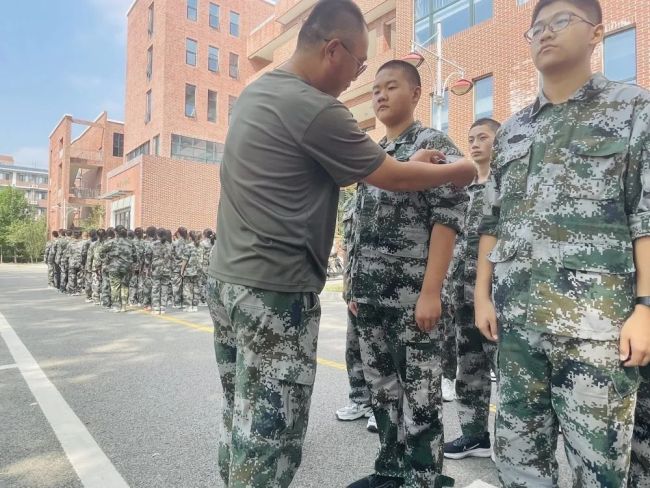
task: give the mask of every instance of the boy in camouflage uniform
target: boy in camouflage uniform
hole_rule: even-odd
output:
[[[478,229],[481,219],[485,212],[485,188],[489,173],[493,142],[500,124],[492,119],[479,119],[472,126],[469,133],[469,144],[472,158],[477,165],[478,171],[477,179],[468,188],[470,201],[465,218],[465,227],[458,240],[455,251],[461,258],[459,262],[459,274],[454,284],[458,298],[455,321],[458,356],[458,372],[456,382],[456,398],[462,436],[444,445],[444,457],[451,459],[462,459],[469,456],[476,457],[491,457],[491,445],[488,430],[489,407],[492,386],[490,370],[496,371],[496,344],[486,339],[474,325],[474,289],[479,240]]]
[[[149,263],[152,285],[152,291],[151,295],[152,305],[152,314],[164,314],[168,301],[168,290],[170,286],[172,259],[172,245],[170,242],[168,232],[162,228],[157,230],[157,235],[158,239],[150,243],[147,249],[145,260]]]
[[[441,390],[441,330],[438,322],[442,314],[441,288],[452,257],[456,235],[461,230],[468,197],[462,189],[447,185],[423,192],[388,192],[361,182],[357,188],[356,219],[351,275],[351,302],[356,314],[364,376],[371,391],[373,411],[376,418],[381,447],[375,463],[375,474],[351,484],[349,488],[406,486],[410,488],[453,486],[453,480],[441,474],[443,439]],[[441,132],[424,127],[414,120],[414,112],[421,94],[420,75],[414,67],[403,61],[391,61],[379,68],[373,89],[373,105],[376,115],[387,128],[387,136],[378,144],[399,161],[408,161],[419,149],[434,149],[442,152],[450,159],[461,156],[453,142]]]
[[[79,291],[82,279],[82,248],[84,243],[81,239],[81,233],[78,229],[73,232],[72,239],[67,249],[67,263],[68,275],[67,292],[73,296],[79,295]]]
[[[346,366],[350,388],[348,397],[350,403],[336,411],[336,416],[339,420],[348,421],[354,420],[364,417],[369,417],[368,430],[376,430],[376,423],[372,416],[370,392],[365,380],[359,341],[359,334],[356,317],[357,312],[356,304],[350,304],[350,273],[354,256],[354,246],[356,197],[356,193],[349,198],[344,207],[342,224],[343,228],[343,242],[346,258],[343,276],[344,282],[343,298],[347,306],[346,361]]]
[[[90,230],[88,245],[86,252],[86,258],[84,266],[85,286],[84,290],[86,298],[86,303],[92,303],[93,264],[94,254],[94,248],[97,242],[97,230]]]
[[[128,303],[130,274],[134,265],[138,260],[137,251],[132,241],[128,239],[128,232],[126,228],[120,225],[114,230],[117,234],[116,238],[108,241],[102,249],[102,261],[108,264],[106,268],[109,275],[111,294],[112,312],[126,312]]]
[[[116,229],[111,227],[106,230],[105,238],[99,249],[99,258],[101,262],[101,268],[102,272],[100,274],[101,279],[100,284],[100,302],[102,307],[109,309],[111,309],[112,303],[112,294],[110,280],[110,269],[111,265],[110,256],[105,252],[105,248],[112,246],[112,242],[116,239]]]
[[[60,239],[56,248],[55,262],[59,269],[59,279],[58,288],[60,292],[66,292],[67,287],[68,273],[67,253],[67,249],[71,241],[72,231],[70,230],[64,230],[61,239]]]
[[[46,263],[48,268],[48,287],[53,288],[55,287],[55,267],[54,260],[56,244],[59,235],[57,231],[52,231],[52,238],[47,242],[44,255],[44,263]]]
[[[211,254],[214,244],[214,232],[210,229],[205,229],[203,232],[203,238],[200,243],[201,251],[201,265],[199,273],[199,284],[201,296],[200,301],[201,305],[207,305],[207,273],[210,261]]]
[[[93,275],[92,280],[92,297],[94,305],[102,305],[102,268],[103,264],[101,258],[101,251],[106,239],[106,230],[102,229],[98,229],[97,234],[97,241],[93,247],[92,270]]]
[[[143,241],[143,255],[142,282],[142,292],[141,303],[145,310],[150,311],[151,309],[152,286],[151,263],[151,245],[155,242],[157,229],[152,226],[148,226],[145,233],[146,237]]]
[[[185,248],[188,244],[188,233],[187,229],[183,227],[179,227],[175,235],[175,239],[172,245],[173,252],[172,263],[171,288],[173,301],[172,306],[174,308],[182,308],[183,302],[183,279],[181,272],[182,263],[185,252]]]
[[[131,275],[129,286],[129,305],[138,306],[142,303],[142,272],[144,261],[144,252],[143,229],[138,226],[133,232],[129,231],[128,237],[135,247],[137,256],[137,260],[134,264]]]
[[[575,487],[625,487],[627,483],[639,366],[650,360],[650,307],[635,302],[635,295],[650,296],[650,179],[650,94],[639,87],[612,82],[590,70],[592,53],[604,37],[601,8],[597,0],[541,0],[535,7],[531,29],[527,32],[533,60],[541,74],[543,87],[534,103],[508,120],[497,134],[487,193],[490,210],[482,220],[475,300],[476,324],[487,338],[499,341],[498,372],[499,377],[495,451],[500,480],[504,488],[557,486],[558,474],[555,452],[560,425]]]
[[[199,280],[199,269],[201,265],[201,249],[199,245],[200,234],[196,235],[192,230],[187,243],[183,249],[184,254],[181,265],[181,275],[183,282],[183,307],[186,312],[197,312],[200,297]]]

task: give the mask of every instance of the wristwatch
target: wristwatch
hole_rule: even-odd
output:
[[[643,305],[649,307],[650,307],[650,296],[645,296],[641,297],[637,297],[636,300],[636,305]]]

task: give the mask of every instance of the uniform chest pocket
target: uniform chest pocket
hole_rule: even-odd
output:
[[[593,200],[611,200],[619,198],[622,193],[622,181],[628,149],[628,141],[622,138],[612,138],[608,139],[594,139],[575,142],[571,145],[565,177],[562,183],[562,191],[571,198]]]
[[[500,192],[503,200],[518,199],[525,194],[527,186],[527,181],[529,169],[532,143],[528,139],[516,144],[508,146],[502,153],[497,165],[498,176],[500,180]]]

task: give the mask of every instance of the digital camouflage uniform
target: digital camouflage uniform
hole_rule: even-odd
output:
[[[107,238],[103,242],[99,250],[102,266],[100,276],[100,291],[101,305],[106,308],[110,308],[112,305],[112,294],[110,280],[110,273],[109,260],[107,256],[104,252],[104,250],[115,238]]]
[[[137,259],[133,266],[129,284],[129,304],[134,305],[141,303],[142,299],[142,272],[144,257],[144,241],[136,237],[131,240],[136,252]]]
[[[359,340],[359,334],[356,318],[348,308],[347,311],[346,356],[346,368],[350,387],[349,394],[350,401],[363,405],[369,405],[371,401],[369,388],[365,380]],[[346,202],[343,212],[342,224],[343,228],[343,244],[346,258],[343,276],[344,282],[343,300],[349,305],[351,292],[350,287],[350,276],[354,254],[354,244],[356,193]]]
[[[145,307],[150,307],[152,304],[152,279],[151,270],[152,244],[157,241],[148,239],[142,240],[142,257],[143,261],[142,274],[142,289],[141,304]]]
[[[181,275],[181,265],[185,251],[185,247],[189,245],[186,239],[179,237],[172,244],[173,253],[172,256],[172,265],[171,286],[173,303],[174,307],[181,308],[183,301],[182,293],[183,291],[183,279]]]
[[[130,275],[133,267],[138,258],[136,248],[129,238],[117,237],[106,242],[101,251],[103,261],[106,265],[103,272],[108,272],[110,284],[112,308],[119,310],[125,311],[128,304]]]
[[[184,249],[183,260],[186,264],[183,276],[183,308],[188,309],[191,307],[197,307],[200,299],[199,277],[199,273],[202,262],[201,253],[201,248],[192,242],[188,242]]]
[[[67,284],[68,274],[67,276],[68,269],[66,255],[67,257],[67,248],[70,243],[70,239],[66,236],[59,239],[57,247],[56,246],[55,262],[59,269],[59,278],[58,287],[61,292],[66,291]]]
[[[45,247],[44,254],[43,262],[47,265],[48,271],[48,286],[54,286],[55,281],[54,280],[54,262],[53,264],[54,251],[55,239],[52,239],[47,242]],[[52,256],[52,260],[50,260],[50,256]]]
[[[375,471],[379,475],[403,478],[407,487],[451,486],[454,481],[442,475],[443,443],[441,384],[441,339],[443,332],[437,325],[430,333],[420,331],[415,322],[415,308],[422,286],[427,263],[430,236],[434,224],[445,225],[458,231],[462,228],[467,196],[464,191],[449,185],[422,192],[392,193],[361,183],[357,190],[355,238],[351,272],[351,299],[359,303],[357,321],[365,379],[371,391],[373,408],[379,432],[381,447],[375,463]],[[407,161],[418,149],[437,149],[448,155],[451,161],[461,155],[452,142],[442,133],[414,123],[393,143],[384,138],[379,144],[399,161]]]
[[[85,294],[87,299],[90,300],[92,299],[92,286],[94,279],[93,265],[94,263],[94,249],[98,241],[96,240],[93,241],[91,240],[88,245],[86,255],[86,259],[84,267],[85,285]]]
[[[98,240],[93,247],[92,271],[93,275],[92,280],[92,298],[94,303],[98,305],[104,303],[104,300],[102,288],[102,271],[103,263],[101,257],[101,251],[106,241],[104,240]]]
[[[321,310],[317,294],[312,292],[282,293],[227,283],[208,277],[208,303],[214,326],[216,357],[224,394],[223,409],[223,431],[220,436],[218,458],[220,474],[229,488],[283,488],[288,487],[301,461],[302,444],[308,425],[310,401],[316,370],[316,348]],[[235,370],[245,368],[247,374],[238,375],[239,383],[235,384]],[[251,479],[251,473],[256,473],[255,479]]]
[[[152,241],[147,251],[147,260],[151,265],[152,293],[151,291],[152,309],[155,311],[164,311],[167,305],[168,297],[168,293],[172,271],[172,247],[171,243],[159,241]]]
[[[71,294],[79,293],[83,277],[82,268],[82,253],[83,241],[79,239],[73,239],[67,248],[67,263],[68,275],[67,292]]]
[[[632,488],[641,487],[650,487],[650,365],[639,369],[641,369],[643,380],[638,391],[632,447],[632,453],[628,487]]]
[[[442,355],[441,360],[443,377],[450,380],[455,380],[457,375],[457,344],[456,337],[457,331],[456,318],[456,314],[460,298],[458,291],[458,284],[461,277],[461,268],[464,257],[460,253],[460,249],[457,243],[454,247],[453,256],[446,276],[443,285],[441,293],[441,298],[443,305],[443,313],[441,317],[440,324],[442,335]]]
[[[81,269],[80,274],[81,276],[78,287],[78,292],[84,291],[84,294],[90,283],[91,278],[90,274],[86,272],[89,251],[92,240],[89,238],[82,240],[81,253]]]
[[[207,276],[211,254],[213,247],[212,240],[205,238],[200,241],[201,253],[201,259],[202,261],[199,273],[199,284],[201,296],[200,300],[201,304],[206,304],[207,300]]]
[[[463,435],[470,437],[478,436],[488,431],[489,408],[492,384],[490,374],[491,369],[496,372],[496,343],[487,340],[475,325],[474,314],[474,291],[476,280],[479,236],[478,229],[485,210],[485,184],[472,184],[468,189],[470,200],[465,219],[465,227],[457,242],[458,253],[462,258],[459,264],[459,276],[455,282],[458,305],[456,309],[456,338],[458,354],[458,373],[456,379],[456,398],[460,423]]]
[[[499,400],[497,411],[495,452],[500,479],[504,487],[557,486],[556,442],[560,425],[575,487],[626,487],[639,373],[637,368],[623,368],[619,359],[620,329],[633,310],[635,293],[634,239],[650,235],[650,94],[637,86],[610,82],[597,73],[564,104],[552,105],[541,92],[534,104],[512,117],[497,134],[487,194],[491,210],[482,221],[480,233],[496,236],[497,242],[488,259],[494,264],[493,295],[499,326]]]

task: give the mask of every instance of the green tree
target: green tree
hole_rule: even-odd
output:
[[[90,215],[85,219],[80,222],[80,226],[83,231],[89,231],[95,229],[102,228],[104,223],[105,209],[103,205],[95,205],[91,210]]]
[[[10,226],[8,239],[14,247],[15,251],[14,256],[16,261],[16,254],[22,255],[32,263],[40,260],[47,241],[47,224],[44,216],[36,220],[30,219],[28,220],[15,222]]]
[[[32,218],[32,211],[30,208],[25,194],[21,191],[11,187],[8,187],[0,189],[0,257],[4,254],[13,253],[15,262],[17,250],[15,240],[10,237],[11,233],[11,229],[14,224],[27,221]]]

